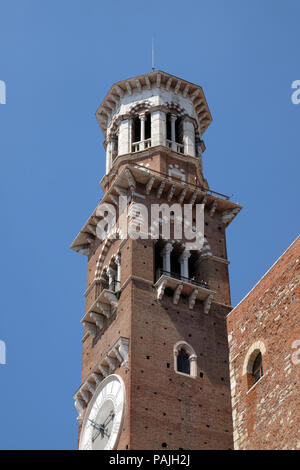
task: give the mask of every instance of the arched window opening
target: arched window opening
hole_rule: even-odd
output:
[[[263,371],[262,356],[261,352],[259,352],[254,361],[252,371],[253,383],[256,383],[263,375]]]
[[[177,118],[175,122],[175,141],[180,144],[183,144],[183,119],[178,117]]]
[[[133,117],[132,126],[132,142],[140,142],[141,138],[141,122],[139,117],[138,116],[134,118]]]
[[[180,349],[177,356],[177,371],[180,372],[190,375],[190,357],[188,353],[183,349]]]
[[[176,278],[181,278],[181,265],[179,259],[182,249],[182,247],[180,246],[175,246],[172,251],[171,254],[171,275]]]
[[[114,162],[118,155],[118,134],[116,134],[112,139],[112,162]]]
[[[195,352],[193,348],[189,344],[184,341],[180,341],[174,345],[174,369],[176,373],[188,375],[189,376],[195,378],[197,377],[197,357]]]
[[[145,138],[146,140],[151,138],[151,115],[150,113],[146,113],[145,128]]]
[[[166,132],[167,140],[170,140],[171,142],[171,113],[167,113],[166,116]]]

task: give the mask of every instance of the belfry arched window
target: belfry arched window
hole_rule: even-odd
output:
[[[139,142],[141,139],[141,122],[139,116],[137,116],[133,118],[132,123],[132,142]]]
[[[179,341],[181,342],[176,343],[174,347],[174,368],[175,372],[181,374],[188,375],[192,377],[197,377],[197,357],[195,352],[191,345],[183,341]]]

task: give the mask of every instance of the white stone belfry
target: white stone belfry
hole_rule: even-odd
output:
[[[154,71],[147,74],[118,82],[114,84],[97,111],[96,116],[105,136],[106,156],[106,174],[109,173],[118,156],[144,151],[150,147],[164,146],[176,152],[201,159],[202,153],[200,144],[202,135],[210,123],[212,119],[201,87],[161,71]]]

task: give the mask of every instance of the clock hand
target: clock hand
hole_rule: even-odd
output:
[[[94,428],[101,432],[105,431],[104,430],[104,426],[103,425],[99,425],[94,421],[90,419],[88,419],[91,423]]]
[[[102,425],[103,427],[104,429],[114,417],[114,413],[112,410],[105,420]]]

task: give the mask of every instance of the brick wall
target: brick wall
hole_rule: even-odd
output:
[[[269,271],[246,297],[229,315],[227,320],[230,354],[230,370],[235,449],[300,449],[300,444],[299,427],[300,429],[299,394],[300,362],[300,327],[299,322],[300,300],[300,236],[278,260]],[[255,342],[263,353],[263,376],[251,389],[247,369],[247,353]]]

